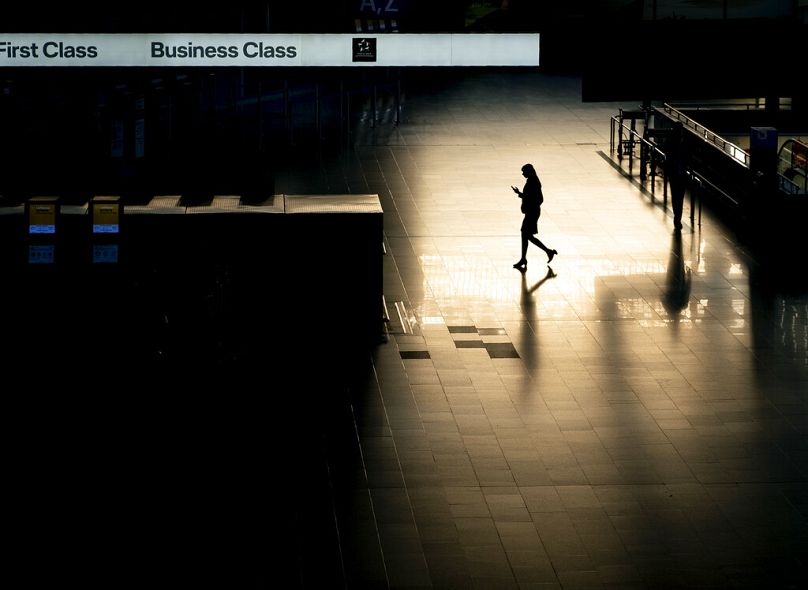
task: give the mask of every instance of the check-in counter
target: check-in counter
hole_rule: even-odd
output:
[[[155,293],[172,293],[173,318],[183,318],[183,329],[196,330],[200,313],[217,317],[226,309],[226,322],[255,326],[255,339],[277,340],[279,348],[294,340],[300,344],[312,330],[338,330],[350,341],[377,341],[382,331],[382,270],[383,212],[377,195],[272,195],[246,203],[237,195],[214,196],[206,203],[186,204],[181,195],[160,195],[143,204],[126,205],[124,222],[123,203],[116,197],[93,197],[83,206],[60,207],[57,198],[31,199],[24,207],[0,208],[0,223],[4,231],[2,260],[12,260],[23,266],[51,264],[65,276],[81,275],[89,265],[105,273],[120,273],[138,285],[153,281]],[[207,336],[201,333],[196,340],[203,341]],[[230,301],[240,301],[237,309]]]

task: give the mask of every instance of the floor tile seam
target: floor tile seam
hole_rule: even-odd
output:
[[[407,176],[401,168],[400,161],[399,163],[400,153],[397,158],[396,150],[392,149],[387,145],[386,149],[390,157],[394,163],[397,171],[401,179],[409,192],[409,196],[415,201],[413,197],[412,188],[407,180]],[[395,202],[396,196],[396,192],[391,191],[391,196]],[[409,153],[409,149],[407,149],[407,153]],[[416,167],[417,169],[417,162]],[[417,208],[417,201],[416,206]]]
[[[381,555],[381,562],[387,587],[390,588],[390,579],[380,532],[376,508],[372,493],[372,489],[369,484],[370,480],[367,465],[365,458],[366,453],[363,447],[362,438],[354,409],[353,403],[350,404],[352,423],[354,435],[359,453],[359,457],[367,486],[365,490],[372,515],[376,541]],[[374,387],[379,397],[383,397],[380,384],[378,380],[378,370],[372,357],[371,358],[371,366],[373,369]],[[344,558],[341,555],[340,559],[344,571],[345,568]],[[337,531],[339,536],[339,525],[337,520]],[[385,410],[385,420],[389,423]],[[340,552],[342,552],[341,541],[340,541]]]
[[[509,569],[512,577],[514,581],[518,581],[513,560],[509,555],[500,528],[496,526],[497,520],[492,516],[484,517],[484,520],[490,520],[494,526],[496,532],[499,545],[507,560]],[[560,583],[558,572],[548,552],[544,541],[541,537],[540,532],[536,528],[536,534],[540,548],[543,553],[548,559],[553,570],[554,575],[556,579]],[[451,517],[457,531],[457,520],[464,517]],[[483,496],[483,499],[490,514],[489,502]],[[476,489],[480,489],[486,486],[467,486]],[[531,517],[531,523],[535,525]],[[495,488],[500,486],[491,486]],[[499,521],[503,523],[508,521]]]
[[[391,428],[391,441],[398,469],[398,473],[402,482],[402,488],[406,497],[410,520],[420,540],[421,536],[415,514],[412,499],[402,465],[401,457],[392,426]],[[374,367],[375,386],[381,400],[386,423],[391,424],[388,413],[388,406],[383,392],[378,381],[378,373],[376,368]],[[418,415],[423,428],[423,421],[421,418],[421,411],[413,394],[410,386],[408,384],[407,388]],[[428,574],[430,571],[429,564],[422,546],[420,556]],[[374,520],[378,531],[378,521],[375,515],[375,506],[374,508]],[[378,539],[381,547],[381,538]],[[433,463],[434,461],[434,451],[433,453]],[[373,503],[372,496],[370,501]],[[386,570],[386,559],[385,564]]]

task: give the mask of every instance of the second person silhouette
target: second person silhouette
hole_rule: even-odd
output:
[[[538,233],[537,225],[541,212],[541,206],[543,202],[543,197],[540,180],[532,164],[528,163],[521,167],[522,174],[527,180],[521,192],[515,185],[510,188],[522,199],[521,208],[524,217],[521,228],[521,259],[512,266],[523,272],[527,267],[527,252],[528,242],[533,243],[544,251],[548,257],[548,265],[558,253],[556,249],[550,249],[534,236]]]

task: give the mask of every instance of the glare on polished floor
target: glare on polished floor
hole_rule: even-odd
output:
[[[303,174],[293,168],[276,181],[278,193],[379,193],[385,212],[385,297],[390,317],[387,340],[373,351],[373,375],[353,404],[362,463],[354,482],[356,529],[342,532],[342,558],[349,587],[436,588],[802,588],[808,571],[808,296],[783,290],[708,211],[699,225],[674,234],[671,216],[609,164],[609,119],[622,104],[581,103],[580,78],[516,72],[475,74],[408,96],[401,127],[365,128],[351,157],[326,158]],[[536,166],[545,194],[538,236],[559,254],[549,267],[544,253],[531,244],[525,274],[511,267],[519,258],[520,202],[509,187],[524,184],[519,168],[527,162]]]

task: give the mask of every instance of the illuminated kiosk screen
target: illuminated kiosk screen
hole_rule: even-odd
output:
[[[28,264],[53,264],[55,257],[55,245],[30,245],[28,252]]]
[[[114,264],[118,262],[118,244],[98,244],[93,246],[93,263],[98,264]]]

